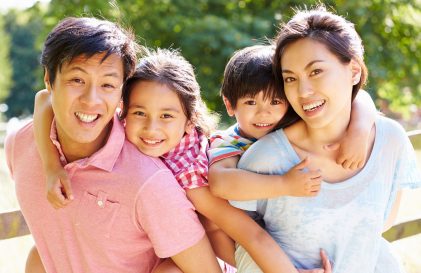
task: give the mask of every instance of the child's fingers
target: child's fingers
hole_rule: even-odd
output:
[[[308,157],[305,158],[299,163],[292,168],[294,169],[301,170],[305,168],[308,165],[309,161]]]
[[[68,175],[62,175],[60,178],[61,183],[63,187],[64,195],[65,198],[70,201],[74,199],[74,198],[70,181],[67,176]]]
[[[331,273],[332,271],[331,263],[330,262],[327,255],[323,249],[321,249],[320,252],[321,257],[322,261],[322,264],[325,271],[325,273]]]

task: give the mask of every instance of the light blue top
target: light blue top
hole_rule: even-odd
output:
[[[386,263],[380,261],[389,255],[388,244],[381,236],[385,221],[392,207],[398,190],[404,187],[416,188],[421,186],[421,176],[417,167],[415,153],[405,131],[397,122],[379,116],[376,122],[376,135],[373,149],[365,167],[356,175],[344,181],[337,183],[322,182],[320,194],[315,197],[295,197],[285,196],[277,198],[254,201],[230,202],[240,209],[255,211],[263,218],[267,230],[289,256],[297,268],[311,269],[321,266],[319,248],[325,249],[337,273],[373,272],[390,273],[402,272],[393,261]],[[250,147],[240,159],[237,167],[265,174],[282,174],[301,161],[281,128],[262,138]]]

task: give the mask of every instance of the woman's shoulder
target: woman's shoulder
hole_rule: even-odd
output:
[[[376,131],[383,135],[386,139],[398,141],[408,137],[405,131],[405,130],[401,124],[395,120],[386,117],[381,115],[378,115],[378,116],[375,123],[377,128],[378,127]]]

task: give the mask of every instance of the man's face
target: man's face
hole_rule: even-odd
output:
[[[114,114],[121,97],[121,89],[123,82],[123,63],[119,56],[112,54],[102,61],[105,53],[93,55],[90,59],[83,56],[79,56],[75,58],[69,63],[63,63],[61,70],[57,71],[56,77],[54,83],[50,84],[47,71],[45,77],[46,87],[50,90],[53,110],[55,115],[58,137],[63,148],[66,146],[75,149],[83,149],[95,147],[101,147],[108,136],[109,129],[108,125]]]

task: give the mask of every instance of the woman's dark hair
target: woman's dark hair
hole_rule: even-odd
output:
[[[130,96],[134,86],[138,83],[144,81],[156,82],[165,85],[170,89],[177,93],[182,105],[185,114],[188,120],[192,122],[196,128],[207,136],[216,128],[217,119],[216,116],[210,113],[200,95],[200,87],[196,79],[192,65],[176,50],[162,49],[158,49],[153,51],[149,51],[139,62],[134,74],[123,84],[123,109],[120,117],[123,119],[127,116],[129,105]]]
[[[343,63],[348,64],[351,60],[355,60],[361,67],[361,74],[360,81],[353,86],[352,93],[352,99],[354,99],[359,90],[365,85],[368,74],[367,68],[363,59],[364,50],[361,39],[355,29],[353,24],[340,16],[327,11],[324,6],[320,6],[311,10],[305,10],[297,11],[291,20],[281,26],[275,39],[276,48],[273,60],[273,68],[278,86],[281,92],[281,97],[286,99],[282,77],[281,58],[287,46],[298,40],[305,38],[312,39],[323,44]],[[291,106],[285,115],[291,117],[295,115],[296,119],[300,119]]]
[[[138,54],[140,47],[135,41],[133,34],[114,23],[109,21],[84,17],[80,18],[70,17],[59,22],[53,30],[49,34],[45,42],[41,57],[41,63],[49,74],[51,84],[53,84],[57,73],[61,68],[64,63],[68,63],[78,56],[84,56],[88,58],[99,53],[106,53],[103,59],[104,61],[110,54],[115,54],[121,57],[123,63],[124,75],[124,80],[128,78],[134,71]]]

